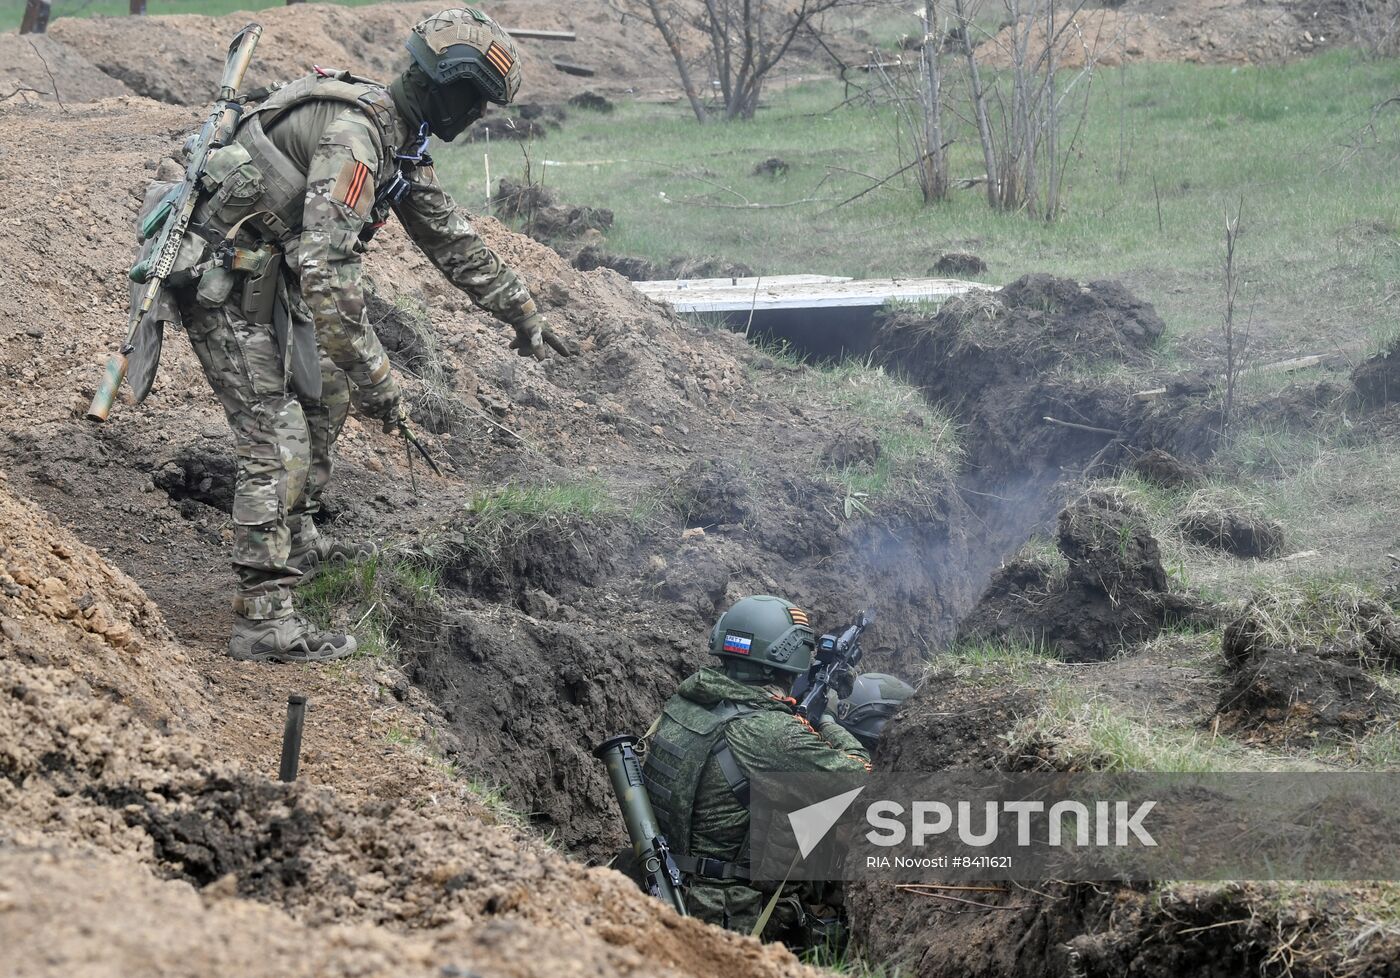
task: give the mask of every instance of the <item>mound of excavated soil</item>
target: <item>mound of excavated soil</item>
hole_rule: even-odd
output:
[[[47,35],[32,35],[26,36],[4,33],[0,35],[0,106],[32,100],[83,102],[130,94],[130,90],[120,81],[98,69],[69,47]]]
[[[1122,5],[1109,4],[1077,10],[1070,25],[1056,24],[1061,41],[1056,53],[1058,65],[1072,70],[1088,63],[1111,66],[1147,61],[1216,64],[1264,64],[1304,56],[1338,43],[1346,43],[1350,38],[1329,29],[1335,22],[1320,26],[1314,13],[1318,5],[1287,2],[1240,3],[1236,0],[1130,0]],[[1018,32],[1007,25],[980,45],[977,52],[986,65],[1002,68],[1011,66],[1017,38],[1026,35],[1024,26]],[[1046,32],[1039,22],[1031,30],[1027,49],[1035,53],[1044,49]]]
[[[1170,489],[1185,488],[1204,480],[1205,476],[1201,468],[1193,463],[1179,459],[1170,453],[1160,449],[1154,449],[1144,453],[1133,461],[1132,470],[1140,477],[1161,487]]]
[[[1250,602],[1226,624],[1221,645],[1231,685],[1221,693],[1217,711],[1227,728],[1241,730],[1253,739],[1279,743],[1312,743],[1317,736],[1354,737],[1363,735],[1375,724],[1400,718],[1400,700],[1376,683],[1363,669],[1394,668],[1400,661],[1400,622],[1389,607],[1372,598],[1319,603],[1309,607],[1290,607],[1271,597]]]
[[[6,530],[0,609],[0,911],[0,939],[17,974],[204,975],[246,973],[364,975],[469,973],[712,974],[797,975],[802,971],[787,953],[673,917],[617,873],[583,867],[513,830],[481,822],[455,792],[419,793],[411,760],[399,768],[395,795],[369,797],[310,784],[274,783],[230,755],[226,739],[209,737],[216,712],[226,718],[244,704],[237,687],[200,682],[209,659],[177,648],[154,607],[126,577],[1,486],[0,509]],[[307,739],[312,754],[325,733],[319,713],[333,704],[315,697]],[[348,744],[329,748],[358,767],[361,783],[370,769]]]
[[[188,15],[56,19],[49,28],[52,36],[137,93],[163,101],[201,106],[213,97],[230,37],[253,18],[266,28],[248,75],[248,88],[305,74],[315,65],[345,69],[386,82],[408,61],[403,41],[414,23],[442,9],[441,3],[406,2],[353,7],[309,3],[217,17]],[[645,92],[676,89],[673,64],[649,21],[633,17],[621,18],[599,0],[562,5],[541,0],[513,0],[492,12],[506,27],[575,31],[579,40],[570,44],[519,38],[523,73],[521,100],[559,102],[590,90]],[[559,72],[550,62],[558,56],[595,68],[595,77],[583,78]],[[685,33],[687,46],[698,40]]]
[[[1200,617],[1203,612],[1189,598],[1170,592],[1158,545],[1140,513],[1118,497],[1092,492],[1059,514],[1058,550],[1068,559],[1068,569],[1058,574],[1042,561],[1015,560],[997,572],[974,610],[959,623],[959,640],[988,640],[1042,647],[1068,661],[1093,661],[1108,658],[1155,634],[1168,623]]]
[[[1359,364],[1353,369],[1351,377],[1354,398],[1362,408],[1377,409],[1390,404],[1400,398],[1400,347],[1372,357]]]

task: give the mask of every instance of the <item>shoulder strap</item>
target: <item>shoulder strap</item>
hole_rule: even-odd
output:
[[[387,90],[379,85],[345,71],[304,76],[280,88],[259,105],[245,113],[245,118],[258,117],[264,128],[270,126],[281,116],[291,109],[308,101],[323,100],[337,101],[357,108],[370,119],[379,135],[383,146],[387,148],[391,145],[392,98]]]

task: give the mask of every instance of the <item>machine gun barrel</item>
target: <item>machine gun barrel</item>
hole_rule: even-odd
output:
[[[681,877],[666,839],[655,816],[645,784],[636,750],[638,738],[624,734],[607,739],[594,749],[593,754],[605,764],[636,856],[642,868],[647,890],[651,895],[668,903],[680,916],[688,915],[681,893]]]

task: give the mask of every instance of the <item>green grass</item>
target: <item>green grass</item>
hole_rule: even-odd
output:
[[[1043,754],[1045,745],[1050,745],[1057,769],[1115,772],[1134,771],[1200,773],[1240,771],[1317,770],[1323,766],[1306,760],[1272,756],[1239,744],[1229,738],[1139,717],[1100,695],[1087,693],[1066,683],[1051,690],[1039,711],[1021,719],[1006,737],[1008,755]]]
[[[1400,203],[1391,184],[1400,145],[1400,108],[1380,115],[1374,139],[1357,139],[1372,105],[1400,90],[1400,60],[1367,61],[1340,50],[1291,65],[1242,67],[1159,64],[1100,70],[1060,220],[1050,224],[991,211],[978,191],[958,191],[947,204],[923,209],[914,182],[897,180],[837,210],[832,206],[870,184],[836,166],[882,177],[898,168],[893,109],[858,104],[835,109],[845,96],[838,82],[817,82],[773,92],[754,122],[697,126],[682,106],[625,103],[607,117],[580,111],[532,149],[536,172],[546,158],[545,181],[570,202],[612,208],[617,218],[608,242],[611,250],[651,257],[721,255],[769,274],[806,272],[868,276],[925,275],[940,250],[972,250],[989,262],[988,281],[1004,282],[1033,270],[1090,279],[1119,277],[1157,306],[1173,329],[1190,336],[1215,330],[1219,313],[1224,211],[1245,197],[1240,269],[1246,281],[1241,302],[1253,314],[1258,350],[1329,352],[1335,344],[1368,343],[1400,278]],[[436,149],[439,175],[465,201],[478,202],[484,176],[481,145]],[[951,152],[953,175],[966,178],[982,172],[975,137],[959,122]],[[518,176],[522,157],[515,146],[492,149],[492,174]],[[793,165],[784,177],[755,176],[754,164],[777,154]],[[733,209],[716,205],[787,203],[807,198],[820,201],[779,209]],[[1118,182],[1120,125],[1131,150],[1124,181]],[[1154,179],[1161,198],[1163,229],[1158,231]]]
[[[916,388],[880,367],[858,359],[811,365],[783,346],[766,346],[764,352],[789,371],[788,398],[795,402],[819,405],[840,412],[843,417],[858,420],[877,442],[880,450],[873,464],[861,463],[837,467],[827,466],[823,473],[846,491],[846,518],[869,514],[882,496],[895,492],[923,496],[924,480],[945,481],[954,474],[963,456],[957,429],[950,417],[931,407]],[[759,379],[751,369],[757,383],[772,385],[771,374]]]
[[[1043,676],[1061,664],[1055,656],[1040,648],[1027,645],[995,641],[962,642],[938,654],[927,663],[924,680],[937,675],[951,675],[971,685],[997,687],[1028,682]]]
[[[297,596],[299,609],[320,627],[345,629],[357,638],[356,657],[391,661],[397,658],[398,650],[390,635],[395,622],[386,597],[386,590],[391,587],[408,590],[416,613],[441,604],[442,583],[438,569],[424,559],[382,556],[353,564],[328,567],[309,583],[298,588]]]
[[[147,0],[147,15],[193,14],[209,16],[220,16],[239,11],[251,11],[283,6],[286,0]],[[52,5],[51,22],[62,17],[129,16],[129,0],[55,0]],[[25,6],[25,0],[0,0],[0,30],[15,30],[19,27]],[[377,0],[317,0],[349,6],[365,5]]]

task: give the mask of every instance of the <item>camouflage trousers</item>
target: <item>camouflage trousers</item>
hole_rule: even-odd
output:
[[[820,903],[834,884],[803,883],[789,885],[783,897],[779,899],[760,937],[764,942],[782,942],[796,952],[825,946],[832,951],[832,940],[844,942],[844,937],[836,934],[832,923],[838,912]],[[739,933],[751,934],[772,895],[772,890],[765,892],[738,881],[707,881],[692,883],[684,895],[688,913],[696,918]]]
[[[318,535],[313,519],[331,475],[333,450],[350,409],[350,386],[345,374],[321,355],[322,392],[318,398],[299,397],[291,387],[289,354],[281,349],[272,326],[248,322],[234,289],[234,298],[210,309],[190,295],[180,303],[189,339],[233,431],[237,461],[237,478],[233,506],[233,567],[239,583],[234,610],[252,619],[280,618],[291,614],[298,572],[287,567],[288,556],[311,545]],[[293,317],[310,317],[298,294],[292,294]]]

